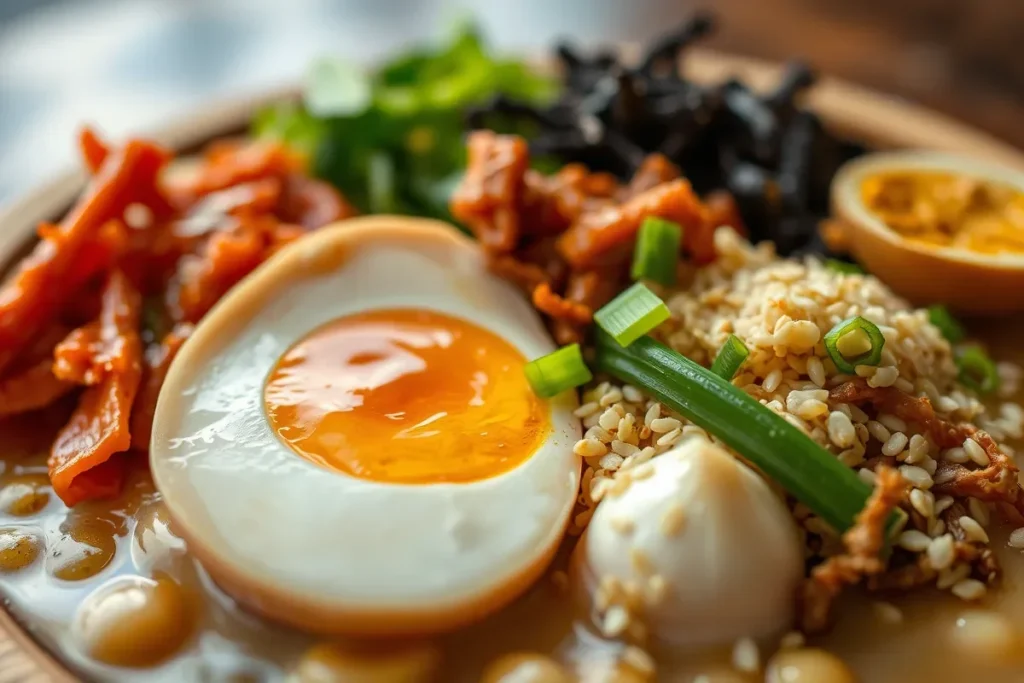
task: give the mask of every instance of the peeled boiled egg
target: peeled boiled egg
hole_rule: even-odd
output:
[[[658,588],[644,593],[643,619],[652,636],[674,645],[698,647],[731,643],[742,637],[758,638],[779,633],[792,621],[795,592],[803,575],[803,550],[795,526],[785,505],[760,476],[721,447],[703,438],[692,438],[652,460],[644,478],[634,477],[625,490],[602,500],[577,551],[576,563],[584,584],[594,592],[610,580],[622,585]]]
[[[489,274],[478,247],[446,223],[379,215],[346,221],[311,234],[282,250],[237,287],[208,314],[180,352],[164,384],[156,413],[150,454],[153,476],[176,528],[217,583],[252,610],[309,631],[339,634],[419,634],[456,628],[503,607],[540,575],[555,551],[576,498],[581,463],[571,449],[581,432],[573,391],[546,402],[534,395],[524,378],[523,364],[555,348],[534,310],[509,284]]]

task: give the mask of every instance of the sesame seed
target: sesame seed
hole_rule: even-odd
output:
[[[612,441],[611,447],[613,452],[623,457],[623,458],[633,456],[640,452],[640,449],[636,446],[617,439]]]
[[[930,541],[927,550],[927,556],[930,564],[935,570],[940,571],[949,568],[955,560],[954,544],[954,540],[951,534],[944,534]]]
[[[971,516],[983,527],[988,526],[991,520],[991,516],[988,506],[983,502],[975,498],[970,498],[968,502],[968,506]]]
[[[645,598],[648,605],[657,605],[663,602],[667,595],[668,591],[668,586],[664,577],[658,574],[654,574],[648,578],[645,593]]]
[[[888,429],[892,432],[906,432],[908,428],[906,422],[897,416],[886,413],[878,416],[877,420]]]
[[[614,638],[622,634],[626,629],[630,620],[629,614],[626,609],[618,605],[613,605],[606,610],[601,626],[602,633],[606,636]]]
[[[596,439],[592,438],[586,438],[576,442],[573,449],[574,453],[581,457],[597,457],[602,456],[607,453],[607,447],[602,443]]]
[[[641,391],[636,387],[627,384],[622,386],[622,394],[626,400],[632,403],[641,403],[644,401],[644,397]]]
[[[599,405],[606,408],[621,401],[623,397],[621,390],[617,388],[612,388],[604,394],[599,401]]]
[[[623,463],[624,459],[621,455],[614,453],[608,453],[600,458],[599,463],[599,467],[606,470],[613,471],[617,470]]]
[[[860,479],[866,483],[872,486],[876,483],[877,476],[874,471],[866,468],[863,468],[859,470],[858,469],[857,474]]]
[[[782,374],[781,370],[775,369],[768,373],[765,377],[762,383],[762,388],[769,393],[774,393],[778,388],[782,380]]]
[[[950,590],[955,595],[965,601],[972,601],[979,600],[984,597],[987,591],[986,586],[980,581],[973,579],[964,579],[953,585]]]
[[[585,418],[597,412],[601,408],[597,402],[588,402],[581,405],[574,411],[574,415],[579,418]]]
[[[644,423],[646,427],[650,428],[654,420],[659,419],[661,412],[661,405],[658,403],[653,403],[649,408],[645,414]]]
[[[942,452],[942,460],[951,463],[955,463],[958,465],[962,465],[972,459],[962,447],[957,446]]]
[[[932,478],[927,471],[918,466],[910,465],[903,465],[898,468],[901,476],[913,486],[922,489],[930,489],[934,482]]]
[[[894,432],[882,447],[882,454],[891,457],[896,456],[904,450],[908,443],[908,438],[903,432]]]
[[[928,548],[931,541],[928,535],[920,531],[911,529],[903,531],[898,538],[898,545],[903,548],[912,552],[923,552]]]
[[[936,499],[935,506],[935,513],[937,516],[953,505],[954,499],[948,495],[944,495]]]
[[[910,437],[907,456],[905,460],[906,464],[917,464],[927,458],[929,449],[927,439],[919,434],[915,434]]]
[[[585,434],[585,438],[593,438],[606,444],[611,442],[614,439],[611,433],[598,425],[596,425],[589,428]]]
[[[653,571],[653,567],[650,560],[644,552],[639,548],[633,546],[630,550],[630,560],[634,570],[643,575],[650,575]]]
[[[973,518],[965,515],[960,517],[958,521],[966,536],[967,540],[980,543],[989,543],[989,538],[983,527]]]
[[[620,419],[619,415],[613,408],[608,408],[601,415],[598,421],[599,425],[606,430],[613,431],[617,429]]]
[[[681,428],[681,424],[679,420],[669,417],[653,419],[650,425],[652,432],[661,434],[668,433]]]
[[[909,496],[912,507],[925,518],[932,518],[935,513],[935,500],[934,495],[929,491],[925,491],[918,489],[912,489]]]
[[[973,439],[969,438],[963,442],[963,448],[971,460],[980,466],[986,467],[990,464],[988,455],[980,444]]]
[[[821,360],[814,355],[807,360],[807,373],[812,382],[819,387],[824,387],[826,380],[826,375],[824,366]]]
[[[876,440],[882,443],[886,443],[891,436],[890,431],[881,423],[876,420],[872,420],[867,423],[867,425],[869,432]]]
[[[677,535],[681,532],[685,523],[685,511],[683,505],[678,502],[674,502],[666,510],[661,517],[660,528],[663,535],[670,537]]]
[[[946,396],[941,396],[935,402],[935,406],[938,411],[944,413],[952,413],[958,410],[960,406],[954,399]]]
[[[661,436],[655,443],[659,446],[666,447],[674,444],[680,437],[682,433],[680,429],[677,428]]]
[[[751,639],[746,637],[737,640],[734,646],[732,654],[732,661],[733,667],[739,671],[747,673],[755,673],[759,671],[760,667],[760,654],[757,644]]]
[[[850,418],[842,412],[838,411],[834,411],[829,414],[827,422],[827,427],[829,439],[837,446],[841,448],[847,448],[853,445],[857,438],[856,431]]]
[[[1008,539],[1008,543],[1009,547],[1017,549],[1024,549],[1024,527],[1020,527],[1011,532]]]

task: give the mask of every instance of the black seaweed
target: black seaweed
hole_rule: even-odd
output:
[[[563,162],[582,162],[595,171],[608,171],[625,180],[633,174],[647,154],[659,151],[678,165],[700,193],[727,188],[733,195],[753,240],[774,240],[781,254],[828,253],[817,231],[818,221],[827,214],[830,181],[841,164],[866,150],[829,132],[814,113],[799,106],[802,94],[815,83],[815,74],[806,63],[795,61],[788,64],[776,88],[762,95],[735,78],[710,86],[684,79],[678,66],[687,48],[715,28],[712,15],[700,12],[676,30],[653,42],[635,66],[624,65],[618,54],[604,49],[587,55],[562,42],[554,51],[562,69],[563,92],[555,103],[541,108],[500,98],[467,113],[468,126],[504,129],[511,123],[529,125],[531,154]]]

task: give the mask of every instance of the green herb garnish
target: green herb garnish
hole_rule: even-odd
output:
[[[944,338],[952,344],[956,344],[962,341],[966,335],[965,330],[957,320],[946,307],[940,304],[927,307],[929,320],[934,326],[938,328]]]
[[[631,272],[632,280],[650,280],[669,287],[676,283],[681,241],[683,229],[678,223],[655,217],[648,217],[642,223],[636,240]]]
[[[970,344],[955,349],[954,358],[959,371],[958,379],[960,383],[974,390],[980,394],[991,394],[998,390],[1000,381],[996,365],[981,346]]]
[[[531,361],[524,366],[524,372],[534,392],[540,397],[550,398],[565,391],[589,382],[593,376],[583,360],[579,344],[572,344],[563,347],[549,354]]]
[[[627,346],[649,332],[670,317],[670,312],[665,303],[643,284],[638,282],[622,292],[618,296],[595,313],[594,318],[596,325],[607,333],[620,345]]]
[[[461,25],[447,44],[412,50],[373,70],[364,70],[344,61],[327,59],[316,62],[310,70],[302,103],[280,103],[264,109],[255,116],[252,130],[257,137],[278,139],[309,156],[311,173],[337,186],[361,211],[401,213],[449,219],[447,201],[465,166],[463,114],[468,107],[482,103],[500,93],[527,102],[545,102],[556,94],[557,81],[534,72],[523,61],[497,58],[487,48],[472,24]]]
[[[843,321],[834,326],[824,337],[826,350],[840,372],[854,374],[857,365],[876,366],[881,362],[881,355],[885,342],[884,336],[876,325],[858,316]]]
[[[745,344],[735,335],[730,335],[719,350],[710,368],[711,372],[727,380],[731,380],[748,357],[749,351]]]

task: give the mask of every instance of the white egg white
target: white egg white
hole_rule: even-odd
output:
[[[571,448],[580,435],[574,391],[550,401],[550,434],[536,452],[513,470],[488,479],[464,484],[399,485],[363,480],[322,468],[297,455],[272,432],[264,412],[263,389],[266,378],[283,353],[312,330],[347,313],[398,307],[422,307],[467,319],[509,341],[529,360],[555,348],[534,310],[509,284],[487,273],[478,247],[447,224],[416,219],[380,216],[352,220],[328,227],[287,247],[236,288],[205,318],[175,360],[160,396],[151,446],[151,470],[177,528],[217,582],[251,609],[306,629],[325,633],[396,634],[442,631],[473,621],[509,602],[541,573],[557,547],[578,491],[580,461]]]

